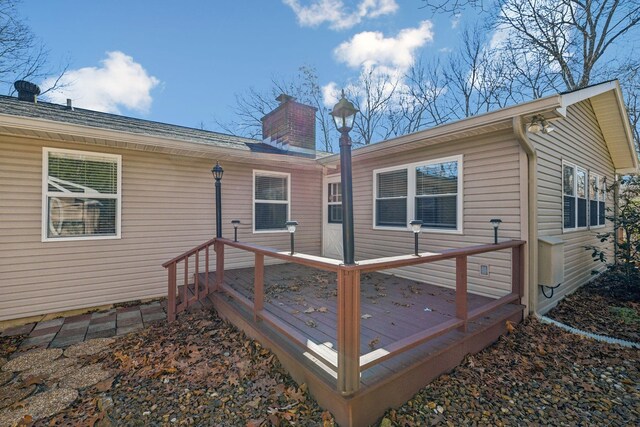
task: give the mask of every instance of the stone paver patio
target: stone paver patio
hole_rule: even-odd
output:
[[[22,342],[20,348],[62,348],[88,340],[96,338],[106,338],[121,335],[140,330],[150,323],[166,319],[165,307],[159,300],[134,306],[123,307],[67,317],[62,317],[9,328],[1,332],[0,336],[28,335],[26,339]]]

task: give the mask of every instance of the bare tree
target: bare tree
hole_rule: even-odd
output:
[[[368,67],[363,69],[357,82],[346,89],[347,96],[360,111],[355,118],[353,131],[355,135],[354,143],[365,145],[386,139],[393,134],[393,127],[387,123],[390,110],[395,108],[396,92],[400,79],[390,73],[375,67]]]
[[[221,122],[215,118],[215,122],[223,131],[256,139],[261,138],[262,134],[261,118],[278,106],[276,99],[280,94],[285,93],[294,97],[299,102],[316,107],[316,123],[320,138],[318,142],[319,149],[329,152],[334,152],[332,143],[336,138],[334,133],[335,129],[328,111],[323,102],[323,97],[316,71],[313,67],[302,66],[294,77],[290,79],[272,79],[271,88],[265,91],[260,91],[252,87],[244,93],[236,94],[236,104],[232,108],[237,118],[227,123]]]
[[[0,83],[7,87],[7,93],[14,93],[13,83],[17,80],[41,80],[52,75],[58,75],[53,86],[47,89],[44,93],[60,88],[59,82],[67,67],[66,65],[62,66],[57,70],[49,65],[49,53],[42,43],[35,36],[30,29],[20,18],[17,9],[18,0],[0,0]]]

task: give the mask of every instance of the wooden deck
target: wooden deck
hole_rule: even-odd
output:
[[[466,332],[454,329],[406,352],[362,371],[360,379],[361,387],[355,394],[345,397],[336,391],[336,366],[330,366],[312,355],[321,353],[325,359],[333,360],[337,359],[337,274],[297,264],[278,264],[264,267],[264,310],[276,317],[308,340],[308,351],[292,344],[287,338],[269,325],[254,318],[254,313],[225,293],[213,292],[207,296],[219,313],[276,353],[285,367],[299,383],[306,383],[314,396],[322,406],[330,410],[341,425],[365,425],[373,422],[388,408],[402,404],[434,378],[458,365],[466,354],[479,351],[493,342],[504,332],[507,320],[518,322],[522,319],[523,307],[518,304],[505,305],[469,323]],[[364,273],[361,278],[361,318],[360,359],[362,363],[385,352],[385,347],[420,332],[456,319],[456,294],[455,290],[378,273]],[[253,300],[254,268],[225,270],[224,284],[249,300]],[[485,297],[468,293],[468,309],[471,312],[493,300]],[[215,272],[209,272],[209,281],[205,280],[205,273],[201,273],[199,281],[203,283],[215,283]]]

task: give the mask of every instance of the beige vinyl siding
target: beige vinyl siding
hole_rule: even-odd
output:
[[[75,144],[51,143],[35,140],[1,136],[0,144],[0,321],[40,314],[166,295],[167,277],[162,263],[214,236],[215,218],[213,179],[210,170],[216,159],[203,159]],[[122,239],[41,242],[42,170],[42,146],[122,155]],[[233,237],[232,219],[241,219],[239,238],[244,241],[286,249],[290,243],[288,233],[252,234],[252,165],[227,162],[221,162],[225,171],[222,183],[224,237]],[[313,170],[291,170],[291,216],[301,222],[296,235],[296,244],[301,252],[320,254],[321,206],[321,172],[318,168]],[[253,257],[229,250],[226,257],[226,268],[252,265]],[[255,167],[264,171],[269,167]]]
[[[562,160],[566,161],[605,177],[608,185],[614,182],[614,167],[595,115],[589,100],[568,107],[567,118],[553,123],[556,130],[549,134],[532,135],[538,154],[538,227],[540,236],[555,236],[564,240],[564,283],[556,290],[552,299],[547,299],[540,292],[537,311],[544,313],[557,304],[559,300],[593,278],[592,270],[602,271],[604,267],[603,263],[592,261],[591,252],[584,248],[589,245],[602,245],[596,235],[601,232],[612,230],[612,224],[607,220],[605,227],[576,231],[563,231]],[[613,207],[613,197],[608,193],[606,203],[607,208]]]
[[[488,221],[492,218],[501,218],[500,239],[521,239],[520,167],[527,167],[521,163],[520,149],[510,132],[486,137],[462,140],[403,152],[401,147],[397,147],[394,153],[385,152],[375,158],[362,161],[355,157],[353,169],[355,231],[356,260],[413,253],[413,233],[408,230],[379,230],[373,228],[373,170],[463,154],[463,234],[455,234],[423,231],[420,237],[420,251],[437,251],[493,242],[493,229]],[[491,296],[501,296],[507,294],[511,284],[510,252],[504,251],[469,258],[468,278],[470,291]],[[455,287],[455,275],[454,260],[415,267],[399,269],[391,272],[400,276],[449,287]],[[480,276],[480,264],[489,264],[490,276]]]

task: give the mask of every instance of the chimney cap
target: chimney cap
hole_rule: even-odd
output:
[[[295,100],[296,99],[292,96],[282,93],[275,99],[280,102],[281,105],[291,100]]]
[[[34,102],[36,101],[37,97],[41,92],[39,86],[35,84],[25,80],[19,80],[14,83],[15,88],[18,92],[18,99],[22,100]]]

